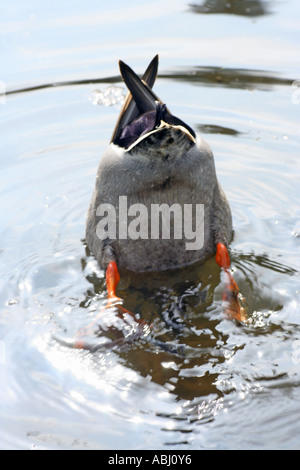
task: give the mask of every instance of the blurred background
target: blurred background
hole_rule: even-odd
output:
[[[0,26],[0,162],[1,166],[0,267],[0,447],[14,449],[236,449],[299,448],[300,418],[300,303],[299,299],[300,187],[299,153],[300,135],[300,12],[297,0],[203,0],[188,2],[183,0],[137,1],[53,1],[49,4],[37,0],[2,2]],[[251,323],[242,327],[224,317],[222,310],[222,284],[215,260],[172,273],[122,277],[118,293],[127,300],[125,306],[154,324],[152,334],[121,348],[93,352],[74,350],[56,342],[53,334],[68,339],[94,318],[106,299],[104,275],[86,249],[84,239],[85,219],[101,155],[110,140],[126,91],[119,74],[118,59],[122,59],[141,75],[155,54],[160,56],[159,74],[154,89],[170,110],[202,135],[214,151],[217,174],[229,200],[233,214],[234,238],[230,248],[233,273],[246,300]],[[128,324],[115,324],[113,314],[102,327],[110,334],[128,333]]]

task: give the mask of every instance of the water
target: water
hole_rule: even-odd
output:
[[[34,0],[2,4],[1,27],[1,90],[7,93],[1,96],[1,229],[0,396],[1,448],[20,449],[300,449],[300,346],[299,255],[300,231],[299,150],[300,136],[299,113],[299,4],[295,1],[220,1],[187,3],[183,1],[113,2],[51,2],[51,7]],[[155,54],[160,53],[160,70],[154,90],[176,114],[204,136],[214,151],[218,176],[231,204],[235,236],[230,248],[233,273],[246,300],[253,324],[243,327],[223,317],[220,273],[213,259],[204,264],[172,273],[122,277],[119,292],[126,300],[125,306],[154,324],[152,335],[132,342],[130,346],[93,352],[69,349],[53,340],[53,333],[71,337],[78,328],[92,320],[106,299],[104,275],[84,246],[84,225],[99,159],[112,134],[120,107],[119,97],[125,90],[118,73],[117,62],[121,58],[141,74]],[[103,100],[104,95],[115,98],[115,104]]]

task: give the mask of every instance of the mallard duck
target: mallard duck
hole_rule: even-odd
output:
[[[229,204],[217,178],[213,154],[208,144],[187,124],[175,116],[152,90],[158,70],[158,56],[155,56],[141,79],[125,62],[119,61],[120,72],[128,89],[127,95],[109,145],[102,156],[97,173],[96,182],[88,212],[86,226],[86,244],[101,266],[105,270],[109,304],[121,302],[116,292],[120,277],[119,268],[140,272],[176,269],[215,256],[216,261],[226,275],[224,297],[227,313],[239,320],[243,320],[244,311],[240,306],[237,286],[230,272],[230,261],[227,249],[232,237],[232,218]]]

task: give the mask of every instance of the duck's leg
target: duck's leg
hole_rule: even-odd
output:
[[[237,285],[230,271],[230,258],[227,249],[225,245],[221,243],[217,243],[217,247],[216,254],[215,258],[217,263],[221,268],[224,274],[225,280],[224,290],[223,295],[223,300],[226,314],[234,318],[240,322],[244,322],[248,320],[244,308],[240,305],[239,296],[239,290]]]
[[[116,262],[114,260],[108,264],[106,271],[106,283],[108,294],[107,300],[107,304],[105,308],[116,306],[120,314],[128,314],[133,317],[136,322],[143,328],[151,328],[151,326],[144,320],[138,318],[131,312],[123,307],[122,306],[123,299],[119,298],[116,294],[117,287],[120,280],[120,277]]]
[[[120,280],[120,276],[118,270],[117,265],[115,261],[113,261],[108,264],[106,271],[106,283],[108,294],[108,300],[107,307],[111,306],[113,304],[118,303],[122,301],[123,300],[118,297],[117,298],[116,291],[117,287]]]
[[[103,307],[101,309],[99,313],[93,321],[87,326],[79,330],[76,335],[74,345],[76,348],[83,349],[96,349],[95,346],[91,346],[85,339],[88,335],[95,333],[95,326],[101,329],[97,323],[98,319],[102,317],[102,316],[108,308],[115,308],[117,313],[121,315],[128,314],[133,317],[138,324],[138,329],[137,336],[141,336],[145,331],[143,331],[152,327],[145,321],[136,318],[135,315],[120,305],[124,301],[116,295],[116,292],[120,277],[116,262],[113,261],[108,264],[106,271],[106,285],[108,294],[107,295],[107,304]],[[112,346],[126,342],[125,338],[124,340],[119,340],[111,343]]]

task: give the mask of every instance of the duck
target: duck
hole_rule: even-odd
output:
[[[117,288],[120,278],[119,271],[150,272],[172,270],[202,262],[213,256],[222,271],[224,279],[223,301],[225,313],[242,323],[246,317],[238,287],[233,277],[228,249],[232,238],[232,215],[229,203],[217,177],[213,153],[208,143],[185,122],[173,115],[165,103],[154,93],[153,88],[157,76],[159,57],[155,55],[141,78],[126,64],[120,60],[119,65],[121,75],[128,91],[109,144],[101,157],[97,172],[95,186],[87,213],[85,238],[87,247],[105,272],[108,306],[122,304],[123,300],[118,297]]]

